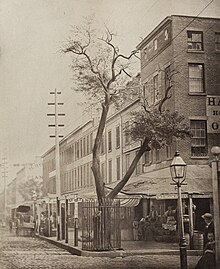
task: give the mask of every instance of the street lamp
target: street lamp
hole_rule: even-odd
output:
[[[219,146],[215,146],[211,148],[211,152],[214,156],[214,160],[212,160],[212,178],[213,198],[213,203],[214,221],[215,241],[215,252],[216,264],[216,268],[220,268],[220,233],[219,229],[220,221],[220,209],[219,205],[220,203],[219,199],[220,183],[220,171],[219,162],[220,148]]]
[[[186,241],[184,235],[183,216],[182,202],[181,193],[181,186],[183,183],[185,179],[186,175],[186,164],[180,156],[178,150],[175,154],[170,166],[171,177],[178,189],[178,199],[179,227],[179,239],[180,255],[180,259],[181,269],[187,269],[187,260]]]

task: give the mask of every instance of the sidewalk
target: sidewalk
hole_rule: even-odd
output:
[[[81,256],[100,257],[109,257],[113,258],[118,257],[122,257],[138,255],[179,255],[179,248],[178,244],[170,243],[161,243],[153,241],[122,241],[122,250],[104,251],[90,251],[82,250],[81,243],[80,241],[78,247],[74,246],[71,240],[67,243],[63,240],[57,241],[57,237],[47,237],[39,235],[35,235],[39,238],[55,245],[66,250],[72,254]],[[202,250],[187,250],[187,256],[202,256]]]

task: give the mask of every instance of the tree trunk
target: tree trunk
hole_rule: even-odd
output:
[[[105,197],[104,184],[103,178],[101,177],[100,166],[100,151],[103,134],[106,123],[108,113],[109,109],[109,105],[110,101],[109,95],[106,94],[104,104],[102,104],[102,112],[101,117],[98,128],[94,144],[93,151],[93,155],[92,170],[94,175],[95,181],[96,191],[98,200],[100,204],[102,203],[102,199]]]
[[[149,140],[145,139],[140,148],[137,154],[133,160],[129,168],[123,178],[114,188],[108,195],[107,197],[111,199],[114,199],[115,197],[122,189],[126,184],[130,178],[136,167],[138,162],[143,154],[150,149],[148,146]]]

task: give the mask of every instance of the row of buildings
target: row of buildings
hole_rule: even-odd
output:
[[[163,96],[172,76],[172,86],[171,95],[165,106],[171,111],[178,111],[180,115],[184,115],[186,123],[191,127],[193,137],[182,140],[173,139],[172,145],[159,149],[153,149],[145,154],[140,160],[131,178],[120,195],[122,208],[121,215],[123,226],[122,238],[127,239],[132,239],[132,224],[135,219],[139,220],[149,214],[152,204],[156,209],[159,216],[163,216],[169,205],[176,209],[177,192],[171,181],[169,166],[176,150],[179,151],[187,166],[186,186],[183,186],[184,214],[192,213],[194,229],[201,230],[201,215],[206,212],[212,212],[212,192],[210,160],[212,157],[209,150],[213,147],[220,144],[220,79],[218,75],[220,71],[220,19],[216,18],[193,17],[173,15],[165,18],[137,47],[141,54],[140,66],[140,72],[128,86],[137,90],[131,101],[118,110],[112,108],[108,118],[103,137],[101,152],[101,173],[105,183],[106,192],[113,188],[124,175],[141,145],[132,141],[124,131],[130,119],[130,112],[140,108],[140,95],[144,96],[150,106],[156,106]],[[75,129],[60,141],[60,147],[61,199],[68,199],[70,204],[69,213],[73,212],[75,198],[96,198],[94,178],[91,169],[92,149],[97,129],[97,119],[93,118]],[[55,213],[56,181],[55,146],[43,154],[43,192],[44,202],[48,203],[51,214]]]

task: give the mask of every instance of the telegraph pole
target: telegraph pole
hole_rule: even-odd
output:
[[[7,183],[8,172],[7,168],[8,170],[7,163],[7,158],[5,157],[2,158],[2,163],[1,165],[3,170],[2,173],[3,180],[4,186],[4,208],[3,206],[4,210],[4,220],[6,223],[7,207],[7,191],[6,187]]]
[[[64,127],[64,124],[58,124],[58,117],[61,116],[65,116],[65,114],[63,113],[59,113],[58,110],[58,106],[63,105],[63,103],[58,102],[58,96],[62,93],[56,90],[54,92],[50,92],[50,94],[54,95],[54,102],[50,103],[47,104],[54,107],[54,113],[48,113],[47,116],[51,116],[54,117],[54,124],[50,124],[47,126],[56,128],[55,129],[55,133],[54,135],[50,135],[51,138],[55,138],[55,152],[56,172],[56,191],[57,211],[57,241],[61,239],[60,233],[61,234],[61,210],[60,200],[61,196],[60,179],[60,157],[59,142],[59,138],[63,138],[63,135],[59,135],[58,127]]]

